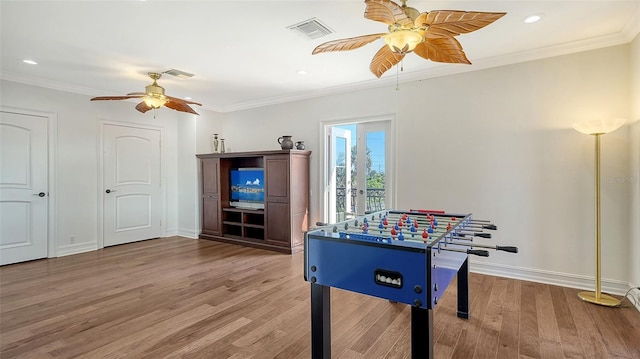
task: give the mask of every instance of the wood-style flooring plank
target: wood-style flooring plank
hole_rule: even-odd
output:
[[[175,237],[170,237],[111,247],[92,252],[0,267],[0,359],[128,358],[145,359],[179,358],[190,359],[308,359],[310,351],[310,286],[303,278],[303,253],[288,255],[228,244]],[[470,273],[470,320],[458,318],[455,280],[445,291],[434,311],[434,353],[436,358],[554,358],[640,358],[640,313],[626,300],[620,308],[599,307],[578,300],[574,289]],[[410,306],[331,288],[332,350],[333,358],[356,359],[410,359]]]

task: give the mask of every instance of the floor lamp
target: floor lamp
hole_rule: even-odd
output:
[[[612,119],[608,120],[594,120],[577,123],[573,125],[576,130],[584,134],[593,135],[595,138],[595,231],[596,273],[595,292],[582,291],[578,293],[578,297],[584,301],[600,305],[612,307],[620,305],[621,301],[609,295],[601,293],[601,229],[600,222],[601,218],[600,203],[600,137],[617,129],[623,125],[626,120],[620,119]]]

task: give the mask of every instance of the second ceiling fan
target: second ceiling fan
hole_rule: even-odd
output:
[[[153,81],[153,83],[145,87],[145,92],[135,92],[122,96],[103,96],[91,98],[90,101],[105,100],[122,100],[138,98],[143,100],[135,108],[140,112],[144,113],[152,109],[157,109],[164,106],[177,111],[190,113],[198,115],[196,111],[192,109],[189,105],[197,105],[201,106],[201,104],[196,102],[185,100],[171,96],[165,95],[165,89],[157,84],[157,80],[163,76],[159,73],[149,72],[148,75]]]

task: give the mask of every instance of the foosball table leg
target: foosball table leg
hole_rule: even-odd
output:
[[[431,309],[424,309],[419,307],[411,306],[411,359],[434,359],[433,342],[433,317]]]
[[[457,316],[461,318],[468,319],[469,317],[469,276],[468,257],[459,269],[457,275],[457,299],[458,305]]]
[[[331,359],[331,321],[330,298],[330,287],[313,283],[311,283],[311,345],[312,359]]]

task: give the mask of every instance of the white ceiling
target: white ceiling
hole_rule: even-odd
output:
[[[454,10],[508,12],[503,18],[478,31],[457,37],[473,65],[433,63],[410,53],[404,60],[404,71],[396,78],[396,68],[390,70],[378,80],[368,69],[372,57],[383,44],[382,39],[352,51],[311,55],[313,48],[326,41],[386,31],[386,25],[363,18],[365,4],[362,0],[218,1],[23,1],[0,0],[1,43],[0,78],[25,83],[94,96],[119,95],[142,90],[151,82],[146,73],[176,69],[196,74],[187,79],[164,75],[159,84],[165,87],[167,94],[176,97],[190,96],[208,109],[225,112],[350,90],[410,81],[626,43],[632,40],[640,30],[640,0],[626,1],[609,0],[595,1],[528,0],[492,1],[434,1],[410,0],[407,4],[423,12],[433,10]],[[313,41],[286,27],[315,17],[332,29],[334,33]],[[522,20],[530,14],[543,14],[542,21],[526,25]],[[28,58],[37,61],[39,65],[27,65],[21,61]],[[297,70],[305,70],[307,75],[299,75]]]

